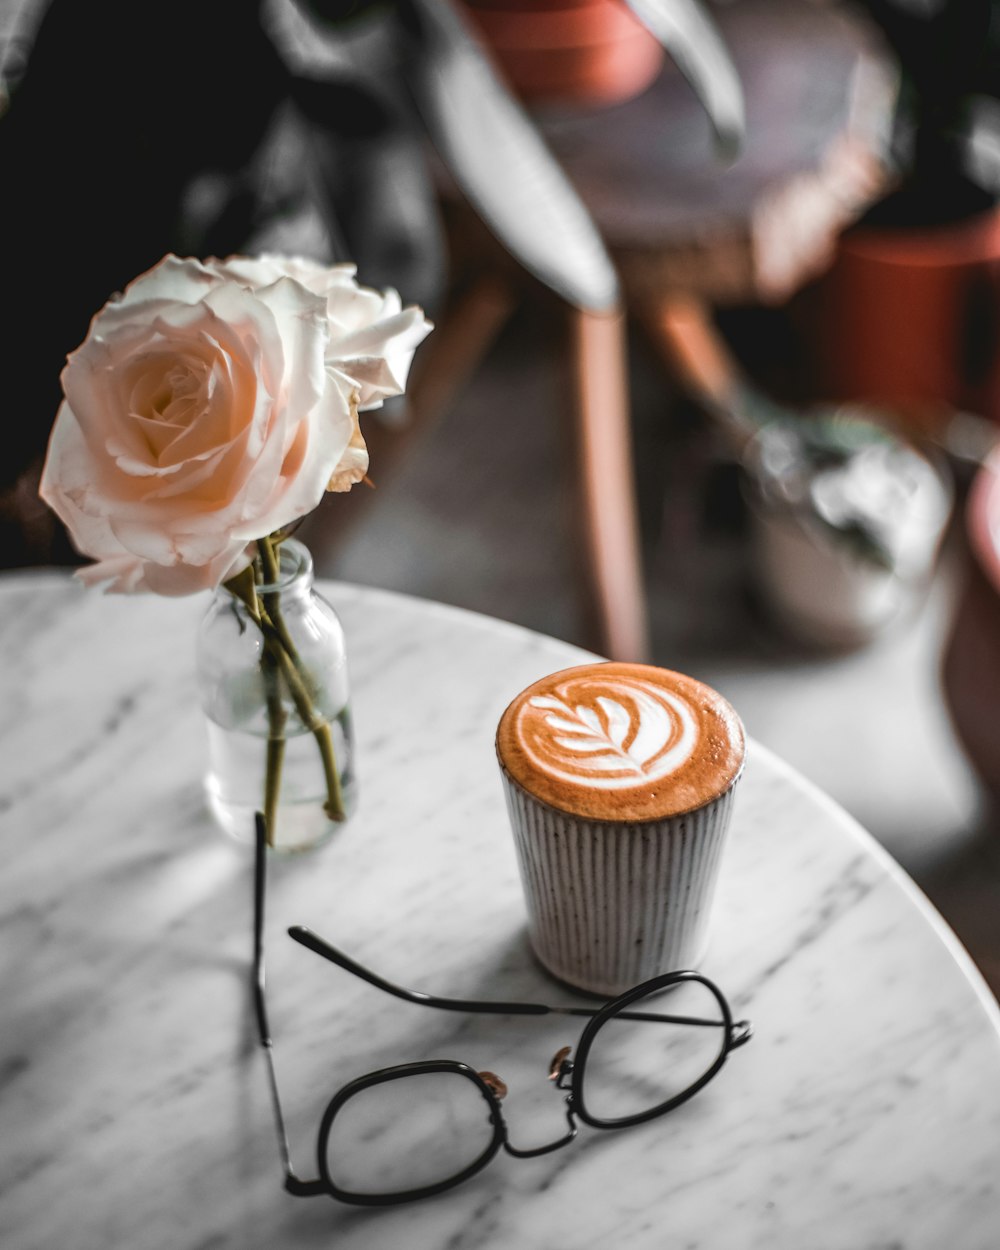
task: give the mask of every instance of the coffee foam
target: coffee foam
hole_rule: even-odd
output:
[[[583,665],[551,674],[521,692],[504,712],[497,731],[497,751],[501,766],[518,785],[548,805],[571,814],[598,820],[635,821],[659,819],[697,809],[728,791],[739,775],[745,754],[744,728],[732,706],[712,688],[686,675],[649,665],[606,662]]]

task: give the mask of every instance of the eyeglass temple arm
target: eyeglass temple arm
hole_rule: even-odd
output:
[[[285,1189],[296,1196],[312,1196],[326,1191],[322,1181],[304,1181],[296,1175],[291,1163],[289,1144],[277,1085],[272,1042],[266,1008],[264,951],[263,944],[264,931],[263,927],[266,875],[266,827],[263,815],[259,811],[255,815],[255,833],[256,849],[254,883],[254,918],[253,995],[260,1042],[266,1056],[269,1086],[276,1131],[285,1179]]]
[[[491,1002],[445,998],[407,989],[396,985],[358,963],[305,926],[296,925],[289,928],[288,933],[298,943],[377,988],[407,1002],[453,1011],[466,1012],[484,1012],[498,1014],[525,1014],[538,1015],[547,1014],[555,1009],[539,1004]]]
[[[254,979],[253,986],[255,1011],[261,1045],[268,1048],[272,1045],[266,1007],[264,954],[263,950],[266,871],[266,828],[263,816],[257,812],[255,819],[256,850],[254,880],[254,944],[253,955]]]
[[[298,943],[377,988],[407,1002],[457,1012],[473,1012],[512,1015],[535,1015],[556,1014],[592,1018],[598,1014],[604,1007],[554,1006],[531,1003],[454,999],[440,997],[400,987],[361,965],[305,926],[297,925],[289,928],[288,933]],[[622,1011],[616,1014],[618,1019],[698,1025],[718,1027],[720,1021],[687,1016],[673,1016],[659,1013]],[[730,1041],[730,1046],[741,1044],[743,1039]]]

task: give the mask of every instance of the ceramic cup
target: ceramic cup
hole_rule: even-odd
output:
[[[697,968],[706,953],[714,894],[736,789],[746,756],[743,724],[730,704],[712,688],[686,675],[647,665],[599,662],[555,672],[522,691],[503,712],[497,732],[497,753],[526,902],[530,943],[541,964],[557,979],[586,992],[612,997],[662,972]]]

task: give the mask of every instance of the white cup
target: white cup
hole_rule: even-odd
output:
[[[649,665],[590,664],[556,673],[521,692],[502,716],[497,736],[498,756],[526,904],[529,940],[538,959],[553,976],[581,990],[609,998],[663,972],[697,968],[705,955],[720,864],[745,755],[743,727],[733,708],[715,691],[691,678]]]

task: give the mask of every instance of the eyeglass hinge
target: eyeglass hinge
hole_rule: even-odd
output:
[[[734,1049],[746,1043],[752,1037],[753,1029],[752,1023],[748,1020],[741,1020],[733,1023],[730,1031],[729,1048]]]
[[[327,1192],[327,1188],[324,1182],[320,1179],[305,1181],[289,1172],[285,1175],[284,1189],[295,1196],[315,1196]]]

